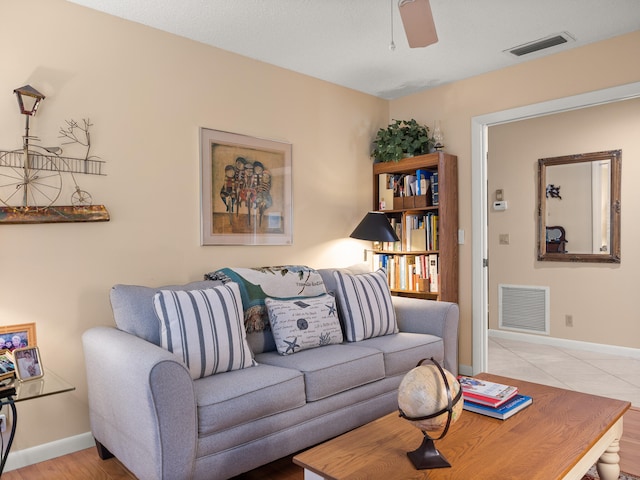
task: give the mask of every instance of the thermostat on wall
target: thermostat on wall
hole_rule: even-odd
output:
[[[493,209],[496,211],[503,211],[507,209],[507,202],[506,200],[504,201],[495,201],[493,204]]]

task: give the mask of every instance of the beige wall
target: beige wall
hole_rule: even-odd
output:
[[[640,81],[640,63],[636,61],[640,45],[640,30],[633,33],[464,80],[392,101],[390,111],[391,118],[413,118],[430,126],[439,118],[445,138],[446,151],[458,156],[459,174],[459,228],[464,229],[466,235],[465,244],[460,246],[460,285],[459,300],[461,312],[460,364],[470,366],[472,362],[472,320],[471,193],[471,119],[477,116],[629,83]],[[533,171],[523,175],[535,175]]]
[[[491,201],[496,188],[503,188],[509,208],[502,212],[490,210],[488,239],[490,264],[489,279],[490,327],[498,328],[498,284],[550,286],[550,334],[555,337],[636,348],[640,348],[640,329],[636,304],[637,274],[640,269],[640,250],[636,246],[640,233],[640,226],[636,220],[640,205],[640,194],[635,181],[640,178],[640,141],[637,134],[640,129],[640,99],[634,99],[491,127],[489,133],[488,189]],[[622,149],[621,264],[581,264],[537,261],[536,243],[537,225],[536,199],[538,158]],[[551,209],[565,207],[576,192],[560,181],[562,200],[550,199]],[[575,228],[567,227],[568,248],[574,252],[572,243],[580,242]],[[499,234],[510,234],[510,245],[498,245]],[[565,315],[573,315],[573,327],[565,326]]]
[[[76,392],[19,404],[21,417],[14,447],[15,451],[89,431],[81,333],[94,325],[113,324],[107,293],[114,283],[158,285],[201,279],[204,272],[227,265],[248,266],[301,262],[316,267],[362,262],[363,244],[347,237],[371,205],[369,144],[378,128],[388,123],[388,102],[93,11],[59,0],[3,0],[0,4],[0,56],[3,65],[0,83],[0,149],[19,148],[25,120],[19,113],[13,89],[29,83],[47,96],[31,124],[33,134],[40,136],[44,145],[59,145],[58,131],[66,119],[92,119],[93,153],[105,160],[107,177],[77,176],[81,186],[92,193],[95,202],[106,205],[112,217],[108,223],[40,225],[0,225],[0,324],[36,323],[43,364],[77,386]],[[204,127],[289,142],[293,145],[294,246],[250,247],[199,246],[199,128]]]
[[[470,120],[472,116],[640,80],[640,65],[635,60],[640,42],[640,32],[388,102],[73,5],[60,0],[3,0],[0,4],[0,55],[3,65],[0,88],[0,148],[19,148],[24,120],[18,113],[12,89],[29,83],[47,96],[32,124],[32,133],[42,137],[44,145],[58,145],[57,131],[65,120],[91,117],[94,153],[107,162],[107,177],[79,177],[80,184],[109,209],[112,219],[109,223],[0,226],[0,324],[35,322],[44,364],[77,386],[76,392],[22,403],[15,451],[88,431],[86,386],[80,336],[89,326],[113,323],[107,296],[110,286],[117,282],[156,285],[200,279],[204,271],[227,265],[244,266],[301,262],[317,267],[348,264],[362,260],[362,243],[345,239],[371,204],[369,147],[376,130],[393,118],[415,118],[429,124],[440,118],[448,151],[460,157],[460,226],[466,231],[467,243],[460,248],[461,364],[471,366],[471,209]],[[200,247],[199,242],[199,168],[198,133],[200,126],[293,143],[294,246],[269,247]]]

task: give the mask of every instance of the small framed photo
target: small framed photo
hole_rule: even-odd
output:
[[[15,374],[15,367],[12,359],[10,354],[4,353],[0,353],[0,381],[1,381],[7,378],[12,378]]]
[[[6,325],[0,326],[0,353],[7,350],[12,351],[17,348],[31,347],[36,346],[36,334],[35,323],[28,323],[26,324]]]
[[[14,360],[16,375],[19,380],[23,381],[41,378],[44,374],[44,373],[38,347],[29,347],[16,349],[12,352]]]

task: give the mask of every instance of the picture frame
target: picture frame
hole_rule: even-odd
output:
[[[44,372],[40,355],[39,350],[37,346],[21,348],[13,350],[14,361],[16,377],[21,381],[25,381],[37,379],[44,376]]]
[[[8,378],[11,378],[15,376],[15,365],[12,358],[10,354],[6,353],[9,351],[5,350],[4,349],[4,353],[0,353],[0,382]]]
[[[0,354],[7,350],[11,351],[17,348],[29,347],[37,345],[36,338],[36,330],[35,323],[27,323],[23,324],[7,325],[0,326]]]
[[[293,212],[292,207],[292,144],[210,129],[200,128],[201,179],[201,245],[292,245]]]

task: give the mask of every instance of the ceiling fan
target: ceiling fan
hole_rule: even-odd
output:
[[[398,7],[409,45],[412,48],[424,47],[436,43],[438,39],[429,0],[398,0]]]

